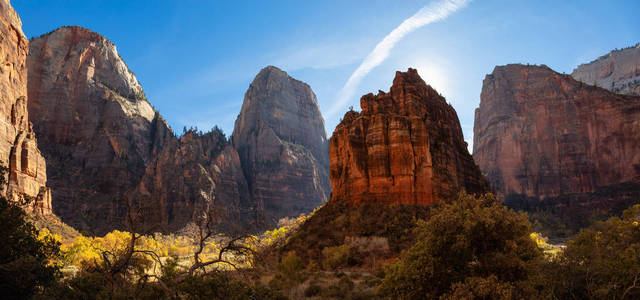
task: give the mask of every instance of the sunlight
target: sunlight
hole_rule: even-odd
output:
[[[450,104],[453,101],[447,97],[451,94],[449,93],[450,89],[449,73],[446,68],[444,68],[440,65],[432,61],[430,62],[427,61],[415,60],[413,66],[416,70],[417,68],[419,74],[426,83],[432,87],[447,99]]]

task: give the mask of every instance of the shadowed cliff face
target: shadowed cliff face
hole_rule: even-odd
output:
[[[231,140],[239,155],[252,198],[258,210],[262,211],[267,224],[274,224],[280,217],[293,216],[310,211],[327,200],[330,192],[328,176],[328,146],[324,126],[324,122],[318,107],[316,97],[308,85],[290,77],[284,72],[271,66],[265,68],[257,75],[246,93],[241,112],[236,121]]]
[[[611,192],[600,193],[620,184],[629,183],[633,186],[640,186],[640,109],[640,97],[619,95],[575,80],[570,76],[557,73],[545,66],[506,65],[498,67],[484,79],[480,106],[476,111],[474,131],[474,157],[499,197],[506,200],[520,198],[532,203],[549,202],[545,205],[567,206],[576,210],[610,209],[620,203],[633,201],[629,195],[614,196]],[[562,203],[553,203],[557,197],[564,199]]]
[[[406,72],[397,72],[389,93],[380,92],[376,95],[368,94],[361,98],[361,112],[349,111],[335,130],[330,142],[332,201],[347,202],[353,204],[378,202],[388,204],[414,204],[427,205],[451,199],[459,192],[465,190],[469,193],[480,193],[488,191],[486,184],[467,149],[456,112],[440,95],[420,78],[416,70],[410,69]]]
[[[635,46],[619,50],[615,50],[587,64],[582,64],[572,71],[571,75],[575,79],[591,85],[597,85],[613,92],[622,94],[640,96],[640,43]]]
[[[125,226],[127,212],[126,199],[144,211],[139,230],[176,231],[198,218],[208,209],[215,209],[219,230],[234,231],[265,226],[258,221],[267,220],[267,225],[273,224],[280,218],[308,212],[325,201],[329,194],[327,145],[323,122],[314,94],[307,85],[291,78],[277,68],[269,67],[260,72],[249,89],[234,132],[233,146],[219,129],[204,134],[189,130],[179,139],[147,100],[140,85],[120,57],[114,45],[98,34],[79,27],[63,27],[33,40],[28,60],[29,78],[30,112],[36,121],[34,128],[40,138],[49,169],[56,214],[73,226],[100,234]]]
[[[50,190],[46,187],[47,175],[45,162],[39,150],[27,109],[27,74],[26,59],[29,48],[29,43],[22,31],[21,21],[8,0],[1,0],[0,5],[0,55],[2,61],[0,69],[0,96],[2,100],[0,104],[0,160],[4,166],[9,167],[8,179],[9,187],[2,187],[4,193],[10,199],[24,204],[25,196],[31,197],[36,200],[23,206],[26,211],[45,215],[51,213],[51,199]]]
[[[144,211],[139,230],[148,229],[167,231],[178,230],[202,214],[205,209],[216,207],[223,213],[219,220],[223,228],[238,228],[255,221],[253,210],[237,154],[220,131],[203,134],[188,132],[179,139],[145,98],[142,88],[120,57],[114,45],[98,34],[79,27],[65,27],[33,40],[28,60],[29,76],[30,111],[35,120],[35,131],[40,137],[49,168],[56,214],[73,226],[100,234],[125,226],[126,199]]]
[[[150,161],[153,147],[160,146],[152,144],[155,127],[151,125],[157,114],[146,99],[140,85],[117,53],[116,47],[102,36],[80,27],[64,27],[32,40],[27,64],[29,71],[29,110],[34,119],[34,130],[40,139],[49,170],[50,181],[53,188],[54,212],[71,225],[80,228],[101,231],[107,230],[108,224],[118,224],[126,212],[123,198],[138,185],[146,164]]]
[[[217,227],[220,231],[233,232],[255,228],[256,216],[255,208],[250,198],[237,153],[219,129],[203,134],[192,131],[185,132],[178,140],[172,135],[163,148],[148,165],[137,191],[145,209],[145,223],[167,231],[176,231],[203,215],[205,211],[215,211]]]

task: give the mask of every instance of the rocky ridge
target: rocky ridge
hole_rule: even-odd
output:
[[[640,43],[634,46],[618,50],[614,50],[607,54],[589,63],[580,65],[574,69],[571,75],[575,79],[590,84],[605,88],[615,93],[640,96]]]
[[[8,165],[8,186],[3,188],[3,193],[10,199],[21,204],[27,211],[44,215],[51,215],[51,195],[50,190],[47,186],[47,173],[45,161],[39,149],[29,116],[27,98],[27,71],[26,60],[29,49],[29,42],[22,31],[22,25],[20,19],[8,0],[0,0],[0,55],[3,59],[0,69],[0,96],[2,100],[0,107],[0,160],[3,164]]]

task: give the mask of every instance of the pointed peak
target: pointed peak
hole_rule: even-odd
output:
[[[395,77],[393,81],[392,88],[390,89],[394,89],[394,87],[400,87],[408,85],[415,86],[421,86],[430,87],[420,76],[417,70],[412,68],[408,68],[407,72],[396,71]]]

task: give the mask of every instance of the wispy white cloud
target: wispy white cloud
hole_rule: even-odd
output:
[[[320,70],[332,69],[344,66],[358,63],[361,59],[369,50],[362,46],[368,42],[361,39],[356,40],[352,39],[351,40],[329,41],[320,41],[312,43],[305,42],[301,44],[294,45],[289,48],[282,51],[283,55],[273,60],[272,64],[281,68],[289,72],[308,68]]]
[[[388,57],[391,50],[398,41],[408,34],[424,26],[444,19],[452,13],[465,6],[471,0],[441,0],[432,3],[422,8],[415,14],[404,21],[390,33],[379,42],[374,49],[364,60],[361,64],[350,77],[339,93],[335,102],[327,113],[328,119],[332,117],[346,105],[355,92],[357,87],[362,79],[374,68],[379,65]]]

